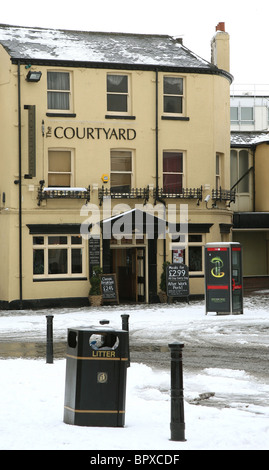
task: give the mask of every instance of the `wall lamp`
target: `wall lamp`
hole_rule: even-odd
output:
[[[26,78],[27,81],[30,82],[38,82],[41,78],[42,72],[38,71],[32,71],[30,70],[27,75]]]

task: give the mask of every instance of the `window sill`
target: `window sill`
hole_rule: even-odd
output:
[[[190,119],[189,117],[175,116],[161,116],[161,119],[164,120],[170,120],[185,121],[189,121]]]
[[[105,118],[108,119],[118,119],[135,120],[136,118],[136,116],[126,115],[113,115],[107,114],[109,115],[105,115]]]
[[[61,117],[72,118],[76,117],[76,114],[74,113],[70,114],[72,113],[64,113],[54,112],[56,113],[52,112],[47,112],[46,115],[48,117]]]
[[[51,277],[53,278],[44,278],[36,279],[38,278],[33,278],[33,282],[40,282],[63,281],[87,281],[87,277],[73,277],[59,278],[55,278]]]

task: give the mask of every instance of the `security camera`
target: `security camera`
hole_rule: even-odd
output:
[[[210,195],[207,195],[204,200],[206,203],[210,200]]]

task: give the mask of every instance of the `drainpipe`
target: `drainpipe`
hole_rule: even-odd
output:
[[[22,155],[21,136],[21,91],[20,68],[20,61],[18,61],[18,144],[19,166],[19,178],[18,182],[19,186],[19,287],[20,297],[19,308],[22,309],[22,184],[21,179],[22,181],[21,162]]]
[[[158,142],[159,144],[158,123],[158,107],[159,109],[158,102],[158,71],[156,68],[155,73],[156,84],[155,91],[156,95],[155,100],[156,100],[155,109],[155,125],[156,129],[155,133],[156,155],[156,190],[155,205],[157,201],[161,202],[164,206],[164,209],[166,213],[166,205],[165,201],[158,196],[159,186],[159,166],[158,162],[159,154],[159,149]],[[166,233],[165,233],[163,241],[163,262],[167,261],[166,260]]]
[[[159,174],[158,167],[159,169],[158,160],[158,71],[156,68],[155,75],[156,82],[155,93],[156,93],[155,98],[156,102],[155,109],[155,127],[156,129],[155,134],[156,154],[156,201],[158,197],[158,192],[159,186],[158,182]]]
[[[255,158],[256,146],[254,146],[253,149],[253,212],[257,211],[256,210],[256,192],[255,175]]]

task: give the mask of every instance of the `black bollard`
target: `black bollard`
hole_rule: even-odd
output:
[[[130,357],[129,340],[129,315],[127,314],[123,314],[121,315],[122,321],[122,329],[126,331],[128,331],[128,358],[127,367],[130,367]]]
[[[47,320],[47,334],[46,353],[46,363],[53,363],[53,317],[52,315],[48,315],[46,316]]]
[[[183,390],[183,379],[182,356],[182,350],[185,344],[179,343],[173,343],[169,345],[171,353],[171,420],[170,424],[171,436],[171,440],[176,441],[185,441],[184,405]]]
[[[129,322],[128,324],[129,315],[127,314],[123,314],[121,315],[122,321],[122,329],[128,331],[129,331]]]

